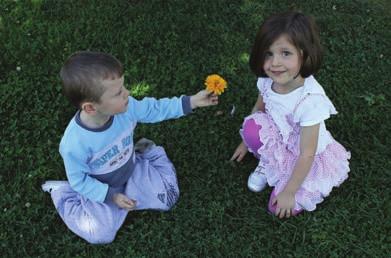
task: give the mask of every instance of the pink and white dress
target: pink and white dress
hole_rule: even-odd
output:
[[[295,196],[296,202],[294,210],[303,209],[309,211],[315,210],[317,204],[323,201],[324,197],[329,195],[333,187],[339,186],[348,176],[350,153],[339,143],[334,139],[326,128],[324,121],[333,115],[338,113],[323,89],[312,75],[305,79],[304,85],[287,94],[280,94],[273,91],[271,78],[259,78],[257,84],[259,90],[265,104],[265,112],[257,112],[245,118],[244,123],[252,118],[259,129],[258,133],[260,144],[258,149],[249,149],[259,160],[260,165],[265,168],[265,174],[269,185],[273,187],[276,195],[283,190],[290,178],[300,151],[300,127],[320,124],[318,144],[313,164],[307,176]],[[249,146],[248,141],[241,131],[244,142]]]

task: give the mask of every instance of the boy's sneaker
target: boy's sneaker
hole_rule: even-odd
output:
[[[248,179],[248,184],[247,184],[249,189],[254,192],[259,192],[263,190],[266,187],[267,181],[266,177],[264,173],[264,168],[260,165],[258,165],[254,171],[254,172],[251,173]]]
[[[134,147],[135,152],[142,153],[146,152],[147,151],[153,147],[156,146],[154,142],[150,140],[145,138],[141,138],[138,142],[137,141]]]
[[[54,190],[56,190],[61,187],[67,185],[69,185],[68,181],[46,181],[45,183],[41,185],[42,190],[45,192],[49,192],[49,193]]]

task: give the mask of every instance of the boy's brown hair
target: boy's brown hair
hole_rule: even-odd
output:
[[[267,18],[261,26],[256,36],[255,42],[253,46],[249,61],[250,67],[254,74],[259,77],[268,77],[263,69],[266,54],[273,42],[283,35],[286,35],[291,44],[293,44],[302,54],[302,62],[300,71],[300,75],[305,78],[315,73],[319,70],[322,60],[322,49],[319,38],[319,33],[315,22],[312,17],[307,16],[299,12],[293,11],[274,15]]]
[[[104,88],[102,84],[102,80],[116,79],[122,77],[123,73],[123,66],[116,58],[109,54],[99,52],[81,51],[73,54],[67,59],[60,72],[64,94],[75,107],[80,108],[83,102],[88,101],[99,103],[100,102],[100,98],[104,92]]]

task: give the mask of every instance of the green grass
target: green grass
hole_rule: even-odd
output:
[[[390,202],[391,168],[390,156],[391,100],[390,79],[391,61],[390,4],[386,0],[312,1],[221,1],[114,1],[14,1],[2,0],[0,6],[0,178],[1,205],[0,252],[3,257],[125,257],[253,257],[391,257],[391,206]],[[203,81],[208,74],[219,73],[228,80],[229,88],[221,97],[219,106],[200,110],[185,118],[153,125],[140,125],[135,133],[137,137],[145,136],[164,146],[177,169],[182,196],[173,210],[165,213],[147,211],[131,213],[112,244],[101,246],[90,245],[69,231],[58,216],[48,195],[39,190],[41,183],[48,179],[65,179],[63,164],[58,152],[58,144],[65,128],[75,111],[62,96],[58,74],[63,62],[72,52],[86,49],[110,52],[122,61],[126,70],[126,81],[137,97],[148,96],[160,97],[194,93],[203,88]],[[243,117],[249,112],[256,98],[255,79],[247,64],[249,51],[259,25],[268,14],[294,8],[315,16],[321,30],[321,38],[326,51],[323,67],[317,76],[340,113],[328,121],[330,132],[352,153],[350,178],[336,190],[313,212],[287,220],[279,220],[267,214],[265,210],[270,189],[260,194],[251,193],[246,188],[247,175],[256,165],[256,160],[248,155],[242,164],[231,164],[228,160],[240,140],[238,133]],[[234,116],[229,115],[232,105],[237,106]]]

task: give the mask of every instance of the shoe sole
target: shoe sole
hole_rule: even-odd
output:
[[[260,188],[255,185],[248,183],[247,186],[248,187],[250,191],[255,192],[257,193],[262,191],[265,187],[265,186]]]
[[[66,181],[57,181],[51,180],[53,181],[47,181],[43,184],[41,185],[41,189],[45,192],[49,192],[49,193],[54,190],[56,190],[63,186],[69,185],[70,184]]]

